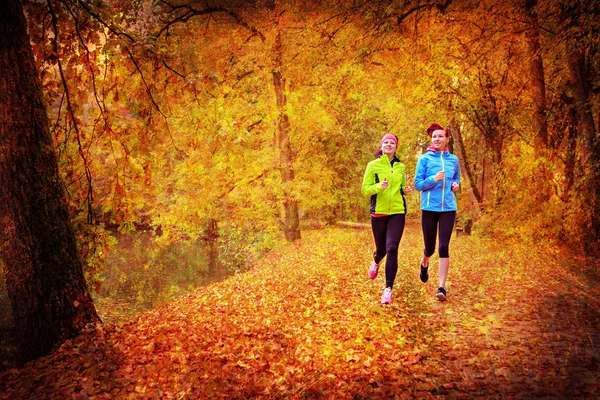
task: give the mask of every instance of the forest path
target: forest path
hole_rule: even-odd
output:
[[[384,271],[373,281],[366,277],[372,253],[371,230],[328,229],[303,232],[303,239],[270,252],[252,270],[198,290],[175,302],[149,311],[124,324],[99,326],[62,346],[56,353],[0,375],[0,398],[215,398],[388,398],[392,397],[443,398],[507,397],[512,398],[588,398],[600,396],[600,290],[588,282],[597,280],[598,266],[581,265],[557,248],[535,249],[472,236],[452,238],[447,302],[441,303],[435,299],[438,275],[432,267],[428,284],[421,283],[418,276],[422,242],[418,220],[409,220],[399,251],[400,268],[391,305],[380,305]]]

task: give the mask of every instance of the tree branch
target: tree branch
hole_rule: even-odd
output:
[[[396,16],[396,21],[399,26],[407,17],[420,10],[427,8],[431,9],[435,7],[443,14],[452,2],[452,0],[447,0],[442,4],[424,4],[418,5],[410,9],[404,13],[400,15],[395,14],[391,16]]]
[[[125,48],[138,73],[139,73],[149,98],[152,103],[158,112],[165,118],[167,118],[165,114],[164,114],[155,100],[152,94],[149,86],[146,81],[145,77],[138,64],[137,61],[130,50],[128,46],[125,46]]]
[[[69,90],[60,58],[57,56],[58,52],[58,43],[59,31],[57,22],[57,18],[52,5],[51,0],[47,0],[48,9],[51,16],[54,34],[53,43],[53,48],[56,58],[58,67],[66,97],[67,104],[67,108],[72,120],[73,126],[75,130],[79,154],[82,159],[88,187],[86,198],[88,211],[87,221],[90,225],[93,221],[93,194],[92,177],[88,161],[84,152],[80,137],[80,133],[75,114],[73,109]]]
[[[249,24],[236,13],[228,9],[221,7],[210,7],[200,10],[195,9],[188,5],[174,6],[163,0],[163,2],[172,8],[170,12],[182,10],[184,11],[184,13],[166,22],[165,26],[161,28],[156,36],[156,40],[173,25],[182,22],[186,22],[190,19],[196,16],[211,15],[214,13],[223,13],[231,17],[239,24],[260,38],[262,42],[266,41],[265,36],[257,29]]]
[[[108,30],[117,36],[124,36],[132,42],[136,41],[128,34],[117,30],[107,23],[96,13],[91,10],[87,5],[85,1],[79,0],[76,2],[91,16],[98,21],[101,25],[105,26]]]
[[[186,76],[180,73],[171,67],[163,60],[162,59],[162,63],[166,68],[174,73],[184,79],[186,78]]]

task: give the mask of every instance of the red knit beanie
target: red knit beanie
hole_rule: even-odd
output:
[[[393,140],[395,143],[397,147],[398,145],[398,140],[396,136],[392,134],[385,134],[381,140],[381,144],[382,143],[386,140]]]

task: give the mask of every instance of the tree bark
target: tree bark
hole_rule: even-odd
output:
[[[570,78],[569,83],[575,102],[575,107],[578,117],[578,126],[580,134],[580,149],[582,157],[582,165],[590,164],[590,158],[593,154],[596,131],[595,124],[591,108],[591,100],[590,96],[592,84],[591,80],[586,71],[585,55],[583,49],[579,48],[575,43],[568,44],[567,48],[568,54],[568,66]]]
[[[483,98],[484,102],[479,111],[475,111],[473,122],[484,140],[486,150],[483,159],[484,168],[482,180],[481,199],[485,200],[485,187],[486,181],[488,186],[488,198],[490,193],[494,195],[494,202],[497,206],[502,203],[504,194],[503,190],[504,182],[503,157],[502,153],[504,142],[504,137],[501,132],[500,125],[500,117],[498,113],[495,109],[495,100],[490,94],[484,94]],[[486,163],[486,158],[490,158],[490,163]],[[490,102],[487,106],[485,102]]]
[[[461,155],[462,163],[472,191],[475,198],[478,204],[481,204],[483,201],[482,195],[481,195],[477,186],[477,181],[471,167],[462,138],[460,127],[454,122],[450,124],[450,128],[452,135],[456,137],[458,145],[458,149]]]
[[[531,93],[533,104],[533,121],[534,141],[536,154],[543,155],[548,146],[548,130],[546,100],[546,86],[543,61],[540,42],[540,37],[537,13],[536,8],[537,4],[537,0],[525,0],[525,9],[531,25],[531,29],[527,33],[527,39],[530,56],[530,71]]]
[[[591,256],[596,256],[600,251],[598,247],[600,240],[600,214],[597,210],[600,206],[600,186],[597,182],[600,178],[600,139],[596,137],[596,127],[592,111],[593,65],[585,61],[588,55],[598,52],[598,43],[586,39],[587,18],[598,15],[597,7],[594,8],[595,12],[590,16],[586,11],[585,2],[576,1],[564,4],[560,16],[563,31],[568,33],[566,40],[567,63],[569,74],[569,84],[574,100],[573,108],[577,116],[578,132],[578,150],[580,154],[580,165],[583,176],[581,177],[582,187],[581,194],[585,197],[581,199],[586,217],[585,224],[584,251]]]
[[[570,201],[571,195],[571,189],[574,185],[575,181],[577,161],[577,114],[572,105],[573,101],[566,93],[562,93],[560,97],[561,102],[564,104],[565,115],[564,122],[559,127],[559,131],[565,133],[561,139],[561,143],[564,143],[564,152],[565,156],[564,161],[564,168],[565,182],[563,186],[563,190],[560,196],[562,201],[566,202]]]
[[[593,256],[600,252],[598,245],[600,241],[600,214],[597,209],[600,205],[600,186],[597,182],[600,178],[600,141],[596,136],[596,130],[591,107],[591,99],[590,95],[592,83],[590,77],[586,72],[584,51],[575,44],[568,47],[568,65],[570,76],[570,85],[575,101],[575,111],[577,115],[579,151],[581,155],[581,166],[584,176],[584,192],[587,193],[585,201],[588,217],[585,230],[584,247],[586,254]]]
[[[552,154],[548,151],[549,145],[549,139],[546,102],[546,88],[544,68],[540,40],[540,36],[537,12],[536,9],[538,2],[537,0],[526,0],[524,5],[526,13],[531,29],[526,32],[530,58],[529,65],[530,91],[533,104],[532,126],[534,137],[533,143],[535,156],[538,162],[537,170],[533,175],[533,181],[536,204],[540,205],[548,201],[551,196],[550,180],[546,179],[550,174],[548,162],[548,158]]]
[[[574,108],[577,114],[579,135],[579,149],[581,156],[581,165],[585,168],[594,152],[596,129],[592,112],[591,101],[592,81],[586,61],[586,51],[594,52],[586,43],[586,39],[582,30],[585,19],[581,14],[584,2],[576,1],[564,4],[559,17],[564,31],[569,33],[565,38],[569,76],[569,85],[574,101]]]
[[[277,102],[278,118],[277,123],[280,164],[284,194],[283,204],[285,213],[284,217],[283,226],[285,238],[290,242],[301,238],[299,224],[299,210],[298,203],[289,191],[288,187],[294,180],[293,160],[289,132],[290,123],[286,110],[285,80],[282,73],[283,67],[282,57],[283,55],[281,32],[279,21],[279,15],[276,18],[276,41],[273,49],[274,55],[273,81]]]
[[[217,221],[213,218],[209,218],[206,223],[206,226],[204,239],[206,242],[208,250],[208,271],[210,274],[214,274],[221,275],[220,266],[218,262],[218,241],[219,237]]]
[[[59,176],[56,155],[50,132],[40,83],[35,65],[22,6],[19,1],[0,0],[0,124],[0,234],[3,239],[0,249],[0,256],[3,261],[7,290],[12,304],[20,361],[24,362],[48,354],[56,346],[77,335],[87,323],[100,321],[87,288],[73,230],[70,224],[64,190]]]
[[[584,50],[579,47],[577,43],[571,43],[567,41],[568,65],[570,77],[569,83],[575,102],[574,108],[577,115],[581,161],[581,165],[584,176],[584,190],[587,194],[585,201],[588,216],[586,224],[584,243],[584,250],[587,254],[592,256],[599,252],[598,247],[600,240],[600,214],[597,209],[600,205],[600,186],[597,182],[600,178],[600,141],[596,136],[596,129],[591,107],[591,92],[592,82],[586,68],[585,55]]]

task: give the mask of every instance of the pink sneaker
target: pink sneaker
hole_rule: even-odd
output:
[[[368,274],[370,279],[374,279],[376,278],[378,274],[379,264],[377,264],[373,261],[369,269]]]
[[[391,304],[392,302],[392,289],[388,287],[384,291],[381,300],[382,304]]]

